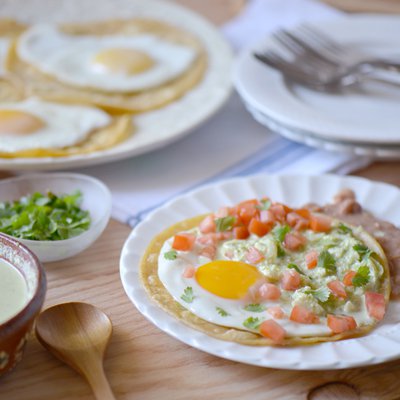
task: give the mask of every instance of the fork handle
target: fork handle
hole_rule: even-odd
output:
[[[400,88],[400,76],[396,79],[391,78],[387,76],[380,76],[377,74],[366,74],[359,78],[360,82],[373,82],[390,86],[398,88]]]
[[[375,69],[387,71],[392,72],[400,72],[400,62],[392,61],[394,60],[384,59],[379,59],[381,60],[376,60],[365,63]]]

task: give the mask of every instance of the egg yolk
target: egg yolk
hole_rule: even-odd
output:
[[[0,110],[0,134],[29,134],[39,130],[45,126],[45,123],[39,118],[33,115],[23,111],[17,110],[6,110],[2,109],[4,110]]]
[[[108,49],[97,53],[93,59],[93,63],[104,71],[114,73],[120,73],[130,75],[138,74],[150,69],[154,64],[154,60],[142,51],[130,49],[115,48],[113,49]]]
[[[195,277],[199,285],[208,291],[218,296],[228,299],[239,299],[244,297],[247,293],[249,289],[262,276],[256,267],[242,262],[229,261],[225,260],[218,260],[200,266],[196,271]]]

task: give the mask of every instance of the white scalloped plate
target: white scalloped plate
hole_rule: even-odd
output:
[[[400,190],[392,185],[374,182],[359,177],[344,177],[332,175],[309,176],[301,175],[260,175],[252,177],[233,179],[203,187],[174,199],[152,213],[132,231],[123,248],[120,261],[120,270],[122,282],[127,295],[141,313],[160,329],[177,339],[195,348],[220,357],[253,365],[285,369],[310,370],[338,369],[376,364],[395,359],[400,357],[400,302],[391,302],[385,318],[373,332],[364,337],[314,345],[288,348],[268,347],[252,347],[215,339],[185,325],[175,318],[162,310],[150,299],[142,285],[139,276],[139,264],[141,257],[152,238],[158,233],[169,226],[181,220],[200,214],[213,211],[224,205],[232,205],[242,200],[266,195],[293,206],[299,206],[308,202],[327,203],[340,188],[349,187],[355,190],[361,204],[379,217],[400,225]]]
[[[282,53],[282,49],[270,35],[241,52],[235,61],[233,78],[235,87],[246,103],[283,125],[313,133],[313,135],[325,139],[382,145],[387,144],[399,144],[400,138],[398,127],[398,106],[400,99],[400,91],[387,85],[364,84],[362,87],[349,90],[342,93],[325,93],[314,91],[298,85],[291,85],[283,78],[280,72],[263,64],[254,58],[253,53],[273,50]],[[330,36],[343,45],[357,48],[378,57],[399,58],[400,30],[400,17],[395,15],[365,14],[358,15],[345,15],[331,20],[310,24],[323,33]]]
[[[137,17],[152,18],[167,22],[192,32],[201,39],[208,54],[208,67],[204,78],[197,86],[180,99],[160,109],[134,116],[136,131],[134,135],[119,145],[109,149],[92,153],[66,157],[21,158],[11,159],[0,158],[0,169],[17,170],[29,169],[52,170],[101,164],[142,154],[164,146],[182,137],[216,113],[229,97],[232,85],[229,73],[232,61],[232,55],[228,44],[214,26],[199,15],[179,5],[163,0],[46,0],[1,0],[0,5],[0,14],[2,18],[8,17],[27,22],[81,22],[114,18],[124,18]]]

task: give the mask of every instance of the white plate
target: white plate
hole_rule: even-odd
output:
[[[206,352],[223,358],[264,367],[305,370],[339,369],[380,363],[400,357],[400,302],[391,302],[385,319],[374,331],[365,337],[321,344],[288,348],[264,347],[252,347],[215,339],[205,334],[188,327],[159,308],[148,296],[140,281],[139,274],[139,264],[141,257],[152,238],[162,230],[179,221],[193,216],[215,210],[224,205],[232,205],[242,200],[266,195],[293,206],[299,206],[308,202],[327,203],[340,188],[349,187],[355,190],[359,200],[364,207],[377,215],[396,224],[400,224],[400,189],[387,184],[374,182],[361,178],[330,175],[310,176],[259,175],[254,177],[234,179],[201,188],[179,197],[163,206],[151,214],[132,231],[123,248],[120,261],[120,270],[123,286],[128,296],[142,314],[163,331],[191,346]]]
[[[279,48],[272,38],[268,37],[242,53],[235,63],[234,74],[234,84],[244,101],[281,124],[310,132],[324,139],[385,144],[400,143],[400,133],[398,129],[398,105],[400,101],[400,90],[381,85],[377,86],[366,85],[361,89],[355,89],[339,94],[329,94],[313,91],[303,87],[288,85],[279,72],[261,63],[253,57],[252,52]],[[400,58],[400,16],[364,15],[355,15],[329,21],[313,26],[343,44],[356,46],[369,54]]]
[[[25,158],[11,159],[0,158],[0,169],[38,169],[45,170],[78,167],[105,163],[141,154],[161,147],[183,136],[212,116],[225,102],[231,92],[230,72],[232,57],[230,48],[217,29],[202,17],[180,6],[166,1],[152,0],[43,0],[1,0],[0,5],[0,16],[9,17],[28,22],[81,22],[114,18],[147,17],[161,20],[183,28],[193,33],[202,40],[208,54],[209,65],[204,78],[201,83],[179,100],[163,108],[136,116],[134,120],[137,130],[133,136],[119,145],[109,149],[88,154],[68,157]]]
[[[280,134],[288,139],[314,147],[326,150],[353,154],[359,156],[368,156],[376,159],[389,160],[396,160],[400,159],[400,145],[393,144],[389,145],[383,145],[364,143],[353,143],[345,141],[337,141],[325,139],[312,133],[286,126],[278,122],[247,104],[245,106],[255,119],[270,130]]]

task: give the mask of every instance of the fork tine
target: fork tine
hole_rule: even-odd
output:
[[[295,42],[300,46],[301,46],[310,53],[312,54],[315,59],[318,59],[322,61],[327,65],[337,67],[339,63],[327,57],[323,54],[317,49],[302,38],[298,37],[287,31],[284,31],[284,34],[288,37],[294,42]]]
[[[299,29],[305,34],[306,34],[309,39],[315,41],[321,48],[325,48],[331,52],[336,52],[339,56],[345,52],[348,52],[340,44],[336,42],[330,37],[319,30],[313,28],[306,24],[300,24]]]

